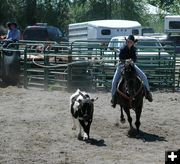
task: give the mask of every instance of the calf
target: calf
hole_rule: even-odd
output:
[[[78,89],[70,98],[70,104],[71,112],[74,124],[72,129],[75,130],[76,128],[75,119],[77,119],[79,123],[80,131],[78,137],[78,139],[82,139],[85,140],[89,139],[90,127],[93,119],[94,105],[95,104],[93,104],[95,100],[89,97],[91,96],[85,92],[83,92]],[[83,135],[82,132],[82,128],[83,130]]]

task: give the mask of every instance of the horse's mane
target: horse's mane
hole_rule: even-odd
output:
[[[133,60],[129,59],[127,59],[126,61],[125,59],[124,66],[124,75],[129,77],[130,78],[134,77],[136,74],[135,66]]]

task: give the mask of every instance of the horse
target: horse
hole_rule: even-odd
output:
[[[132,118],[130,114],[130,109],[132,109],[135,111],[136,117],[136,122],[135,122],[137,133],[139,134],[140,121],[140,117],[142,112],[143,103],[143,99],[145,95],[143,81],[137,76],[134,64],[134,62],[130,59],[124,61],[124,69],[123,69],[121,78],[118,84],[117,91],[117,104],[119,104],[121,109],[121,122],[124,123],[125,121],[123,110],[124,110],[127,115],[128,120],[130,127],[130,129],[133,129],[132,122]]]

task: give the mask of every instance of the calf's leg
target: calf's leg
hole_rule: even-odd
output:
[[[125,123],[125,120],[123,112],[123,109],[120,105],[121,116],[120,114],[120,119],[121,123]]]
[[[87,121],[87,125],[83,120],[79,120],[80,123],[82,127],[84,132],[83,136],[83,140],[89,139],[90,128],[91,122],[92,121],[88,122]]]
[[[76,130],[76,121],[74,117],[72,115],[73,125],[72,130]]]

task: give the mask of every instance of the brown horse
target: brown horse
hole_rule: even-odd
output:
[[[136,121],[135,123],[138,134],[139,132],[140,122],[140,118],[142,110],[143,104],[144,90],[144,86],[142,80],[138,77],[136,73],[134,64],[132,60],[130,59],[124,61],[124,69],[122,73],[122,77],[118,85],[117,90],[117,103],[120,105],[121,109],[121,121],[122,123],[126,121],[125,120],[123,113],[123,109],[127,115],[128,121],[131,129],[133,128],[132,123],[132,118],[130,114],[130,109],[132,109],[135,111],[136,115]]]

